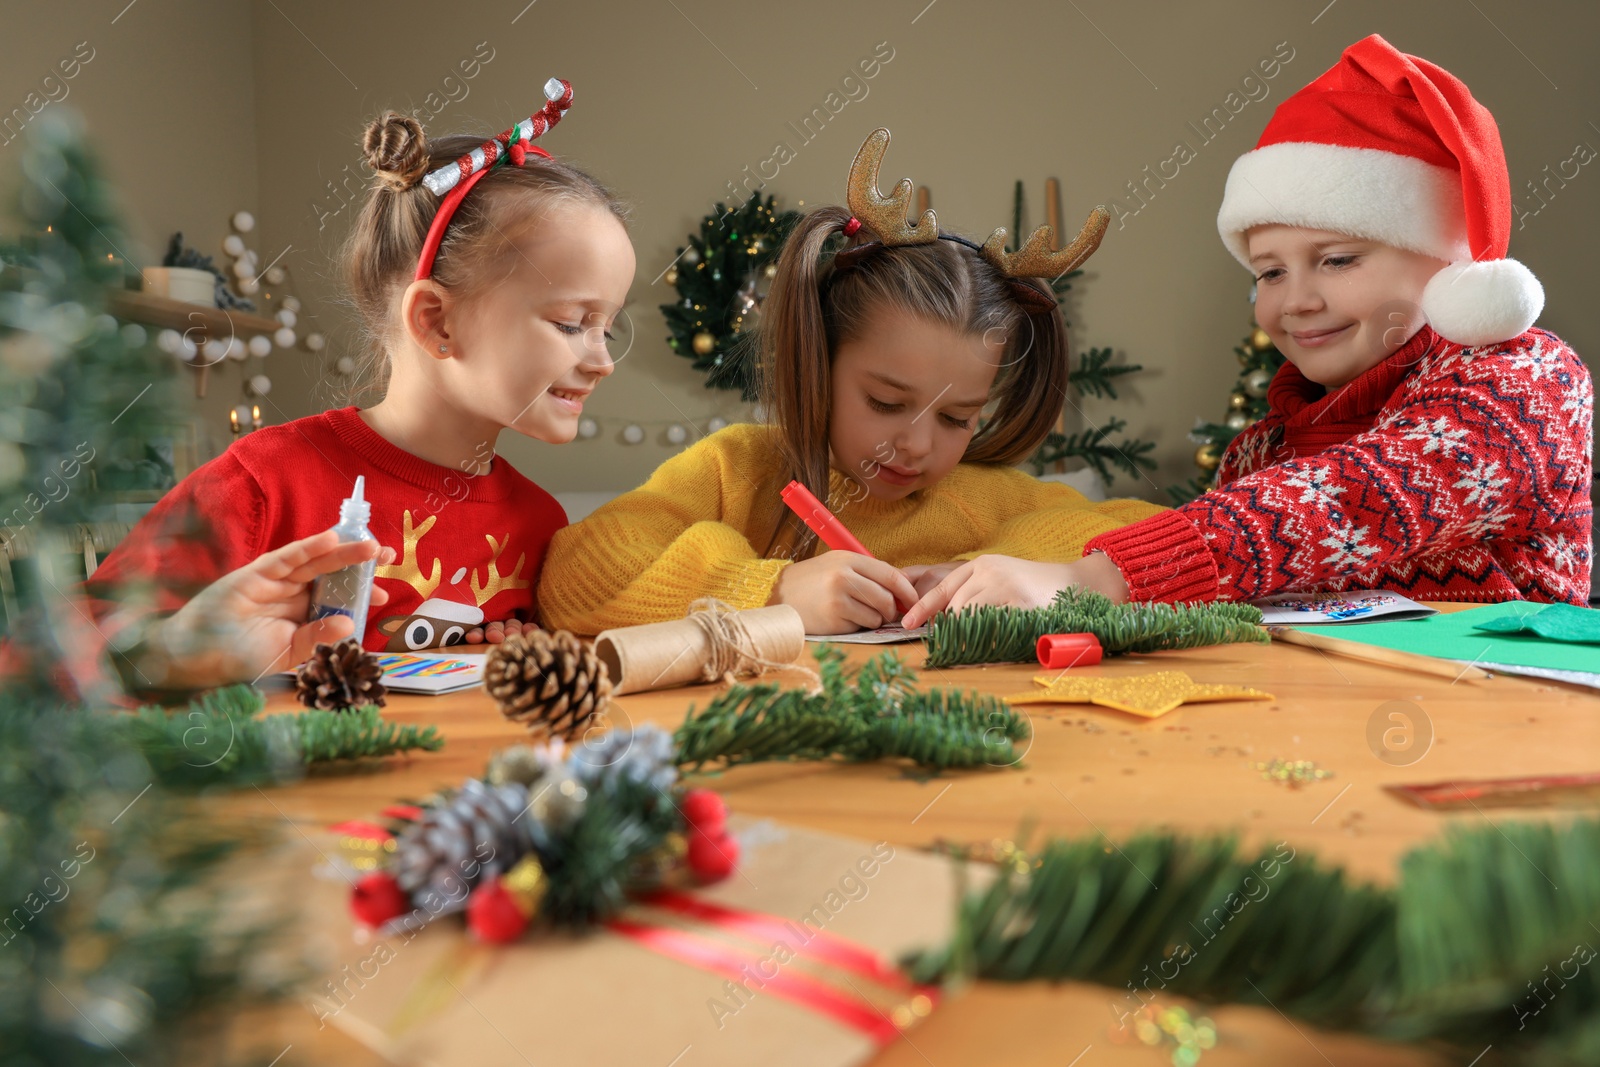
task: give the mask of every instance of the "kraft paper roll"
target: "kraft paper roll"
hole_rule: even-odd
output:
[[[789,605],[777,605],[735,612],[722,604],[697,601],[686,619],[607,630],[596,637],[593,651],[607,667],[615,695],[718,681],[726,675],[755,675],[795,663],[805,647],[804,625],[798,612]]]

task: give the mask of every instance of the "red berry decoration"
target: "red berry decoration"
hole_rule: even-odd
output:
[[[715,837],[723,835],[725,831],[727,808],[721,796],[708,789],[699,788],[689,790],[684,794],[680,807],[689,829]]]
[[[351,912],[358,921],[375,929],[411,910],[410,901],[393,876],[386,872],[378,871],[366,875],[357,882],[352,892],[350,903]]]
[[[736,840],[724,832],[709,834],[696,830],[689,835],[685,859],[691,872],[703,882],[716,882],[728,877],[736,867],[740,856],[740,849]]]
[[[467,906],[468,925],[480,940],[490,943],[508,943],[520,937],[529,923],[529,916],[520,902],[501,882],[499,878],[479,884],[470,897]]]

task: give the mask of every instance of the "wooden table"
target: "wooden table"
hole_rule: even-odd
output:
[[[1092,670],[1111,677],[1161,669],[1186,670],[1196,681],[1247,685],[1270,691],[1275,700],[1188,705],[1153,721],[1090,706],[1030,706],[1034,738],[1021,767],[921,777],[899,765],[769,764],[734,769],[711,782],[737,812],[899,846],[924,847],[940,839],[968,842],[1008,838],[1026,815],[1044,835],[1103,835],[1114,841],[1155,826],[1190,832],[1238,831],[1247,847],[1283,841],[1361,879],[1390,882],[1402,853],[1438,835],[1451,822],[1563,817],[1534,811],[1434,814],[1400,803],[1380,788],[1387,783],[1595,770],[1600,743],[1600,696],[1568,686],[1504,675],[1485,682],[1457,682],[1368,664],[1311,649],[1276,645],[1235,645],[1111,660]],[[1082,984],[1020,986],[982,983],[947,1004],[874,1062],[881,1065],[1006,1063],[1096,1066],[1170,1063],[1162,1050],[1112,1042],[1111,990]],[[437,723],[448,742],[443,752],[390,762],[380,772],[314,778],[290,787],[246,794],[233,801],[247,811],[315,827],[372,814],[399,797],[419,797],[482,772],[492,752],[523,737],[479,689],[441,697],[393,696],[386,714],[400,723]],[[1264,1008],[1227,1007],[1214,1012],[1221,1042],[1202,1064],[1421,1065],[1439,1062],[1419,1052],[1313,1030]],[[293,1008],[268,1020],[263,1043],[294,1044],[282,1063],[380,1063],[332,1026],[319,1031],[311,1014]],[[621,697],[612,721],[676,726],[691,703],[702,704],[717,690],[699,687]],[[1002,694],[1029,689],[1037,667],[1016,665],[922,671],[920,681]],[[1313,761],[1334,775],[1298,788],[1265,779],[1255,764],[1275,759]],[[1390,733],[1391,763],[1382,759],[1384,731],[1404,727],[1398,712],[1432,741],[1403,750],[1404,734]],[[924,661],[922,645],[891,646],[916,668]],[[852,664],[885,649],[847,646]],[[268,710],[295,708],[288,694],[275,694]]]

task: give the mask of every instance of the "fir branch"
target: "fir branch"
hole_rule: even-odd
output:
[[[1111,468],[1115,467],[1134,477],[1144,470],[1153,470],[1156,464],[1147,455],[1156,448],[1154,443],[1135,439],[1113,442],[1109,439],[1127,428],[1123,419],[1112,417],[1103,426],[1071,435],[1052,431],[1029,460],[1036,475],[1042,474],[1048,465],[1069,458],[1081,459],[1098,473],[1107,484],[1112,480]]]
[[[158,706],[145,706],[127,718],[133,740],[162,781],[169,786],[247,785],[255,782],[288,780],[302,776],[307,766],[328,762],[379,758],[415,750],[438,751],[444,744],[435,727],[400,726],[382,719],[377,708],[369,705],[349,712],[315,711],[260,717],[266,695],[249,685],[233,685],[206,692],[185,708],[174,711]]]
[[[1109,365],[1115,353],[1113,348],[1091,348],[1080,354],[1079,367],[1069,372],[1069,381],[1080,394],[1118,399],[1113,380],[1118,377],[1143,371],[1142,365],[1136,364]]]
[[[1260,625],[1261,612],[1248,604],[1222,602],[1174,605],[1153,603],[1115,604],[1100,594],[1070,588],[1060,591],[1049,608],[1025,609],[989,606],[969,607],[957,613],[942,612],[932,620],[927,640],[927,666],[932,668],[989,663],[1034,661],[1039,637],[1054,633],[1094,633],[1106,654],[1180,649],[1227,643],[1266,643],[1271,639]]]
[[[1600,912],[1600,821],[1588,819],[1561,826],[1526,822],[1455,830],[1405,856],[1395,888],[1357,884],[1280,844],[1241,861],[1232,839],[1144,835],[1108,851],[1101,839],[1051,841],[1020,867],[1007,866],[987,889],[965,895],[958,907],[956,933],[949,944],[911,956],[905,964],[918,981],[975,977],[1005,981],[1082,979],[1133,991],[1117,1002],[1126,1017],[1150,994],[1163,992],[1215,1002],[1265,1004],[1319,1026],[1349,1029],[1378,1037],[1450,1045],[1467,1061],[1492,1044],[1506,1063],[1591,1065],[1600,1051],[1600,978],[1592,916]]]
[[[734,684],[698,712],[692,707],[674,736],[680,765],[694,770],[716,761],[731,765],[774,760],[817,760],[839,757],[853,762],[902,757],[934,769],[1013,765],[1020,757],[1014,744],[1030,736],[1026,720],[998,698],[973,692],[937,689],[919,693],[914,687],[916,677],[894,653],[879,654],[852,675],[843,668],[844,653],[826,644],[815,651],[823,684],[818,694],[766,684]]]

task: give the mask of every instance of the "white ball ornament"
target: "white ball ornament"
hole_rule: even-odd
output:
[[[223,241],[223,249],[229,256],[238,257],[244,254],[246,247],[242,238],[236,234],[230,234]]]
[[[599,430],[598,424],[591,418],[586,417],[581,419],[578,425],[578,435],[584,439],[592,439],[598,434]]]
[[[272,352],[272,340],[265,335],[257,335],[250,338],[247,344],[249,354],[262,359]]]
[[[275,315],[276,320],[283,326],[293,328],[297,322],[297,317],[294,311],[289,309],[280,309]]]
[[[242,279],[254,277],[254,272],[252,264],[246,258],[241,258],[235,260],[232,266],[232,272],[236,277]]]
[[[240,233],[250,232],[255,227],[255,219],[250,212],[241,210],[234,214],[231,221],[234,229]]]
[[[622,435],[624,440],[627,444],[634,445],[640,444],[644,440],[645,434],[643,428],[635,424],[629,424],[624,430]]]
[[[169,354],[176,355],[181,351],[182,336],[178,331],[171,329],[163,329],[157,335],[156,344],[159,349]]]
[[[144,327],[136,323],[128,323],[121,327],[120,336],[123,344],[130,349],[140,349],[146,345],[148,338]]]
[[[260,285],[258,280],[253,277],[242,280],[238,285],[237,288],[240,293],[247,296],[252,295],[259,291]]]
[[[325,348],[326,342],[324,336],[319,333],[309,333],[304,340],[305,346],[308,351],[315,352],[320,352]]]
[[[714,416],[707,421],[707,433],[715,433],[723,429],[728,425],[727,421],[719,416]]]
[[[292,295],[285,295],[280,302],[280,308],[293,312],[298,312],[301,308],[301,303],[298,298]],[[274,284],[282,281],[282,268],[275,268],[268,273],[278,273],[280,276]],[[269,281],[273,280],[269,277]]]
[[[273,335],[273,341],[279,348],[289,349],[294,347],[296,343],[297,337],[293,329],[285,326],[276,331]]]
[[[274,266],[268,269],[265,274],[265,279],[269,284],[278,285],[282,284],[286,278],[286,273],[283,267]],[[294,298],[285,298],[284,305],[288,306],[289,300]]]
[[[227,342],[221,339],[213,338],[203,342],[198,350],[203,361],[209,365],[213,365],[227,358],[228,352]]]
[[[181,335],[179,339],[179,348],[174,354],[184,361],[194,361],[198,353],[198,349],[195,342],[187,336]]]
[[[261,396],[265,396],[270,393],[272,385],[270,378],[265,375],[259,374],[252,376],[249,380],[249,385],[252,392],[256,395]]]
[[[237,361],[242,362],[248,358],[249,352],[247,344],[241,339],[237,337],[231,337],[225,345],[225,351],[227,358]]]
[[[337,373],[347,376],[355,372],[355,361],[352,356],[340,356],[335,365],[335,369]]]
[[[669,443],[676,445],[680,445],[684,443],[688,436],[685,428],[678,424],[673,424],[666,430],[666,437]]]

